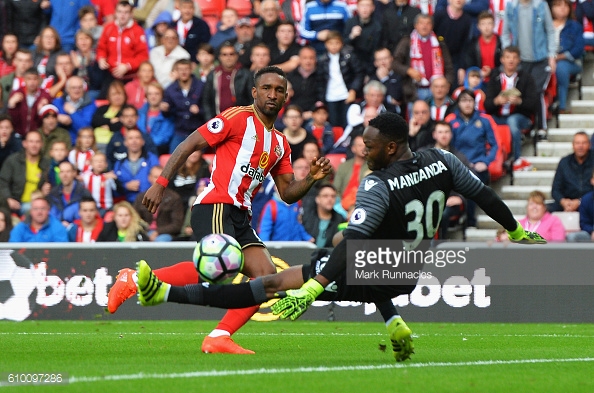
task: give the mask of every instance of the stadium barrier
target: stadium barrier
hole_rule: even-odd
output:
[[[157,243],[33,244],[0,244],[0,320],[22,321],[27,320],[140,320],[219,319],[225,311],[207,307],[172,304],[155,307],[140,307],[133,298],[124,304],[114,316],[105,311],[108,290],[113,283],[119,269],[133,266],[136,261],[144,258],[154,269],[191,259],[194,242]],[[480,278],[466,277],[467,286],[444,286],[438,280],[434,285],[420,286],[409,296],[400,296],[394,300],[402,315],[411,321],[446,322],[593,322],[594,285],[553,285],[529,285],[500,285],[489,278],[489,266]],[[373,304],[363,304],[356,302],[316,302],[302,318],[313,320],[380,321],[381,317]],[[313,246],[309,243],[270,242],[269,247],[278,269],[309,262]],[[477,250],[495,258],[505,255],[506,260],[526,259],[525,248],[506,248],[500,245],[462,243],[463,247]],[[549,252],[561,252],[569,258],[558,260],[560,268],[568,267],[574,254],[592,255],[594,244],[568,245],[544,245]],[[269,304],[264,304],[254,320],[268,321],[277,319],[270,313]]]

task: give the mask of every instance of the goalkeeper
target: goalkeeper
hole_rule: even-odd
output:
[[[297,319],[316,299],[330,301],[353,301],[381,303],[403,294],[411,294],[416,283],[409,285],[366,285],[350,286],[346,284],[347,240],[352,239],[405,239],[413,248],[423,240],[431,240],[438,225],[445,203],[445,197],[453,190],[474,201],[490,216],[506,229],[511,240],[520,243],[547,243],[538,233],[526,232],[514,218],[510,210],[491,188],[487,187],[464,166],[454,155],[441,150],[431,149],[418,153],[411,152],[408,143],[408,125],[400,116],[387,112],[371,120],[363,135],[368,166],[373,172],[362,181],[357,192],[356,207],[344,232],[344,239],[338,244],[329,257],[324,257],[322,250],[311,264],[291,268],[279,273],[258,278],[250,282],[237,285],[220,285],[198,284],[175,287],[158,280],[144,260],[138,263],[138,292],[141,305],[154,305],[167,302],[213,306],[223,308],[243,308],[259,304],[273,298],[282,298],[272,306],[272,311],[282,318]],[[395,360],[400,361],[408,359],[413,352],[412,332],[393,307],[390,316],[382,312],[392,344]]]

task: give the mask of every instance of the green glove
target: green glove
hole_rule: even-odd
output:
[[[510,241],[515,243],[526,244],[545,244],[548,242],[542,236],[535,232],[525,231],[519,222],[517,222],[517,228],[513,231],[507,231]]]
[[[294,320],[301,316],[307,309],[324,290],[324,288],[319,282],[312,278],[305,283],[300,289],[286,291],[286,292],[277,293],[278,297],[284,297],[274,304],[273,304],[271,308],[274,315],[280,315],[280,319],[289,319]]]

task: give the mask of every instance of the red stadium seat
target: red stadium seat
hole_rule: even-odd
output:
[[[251,0],[228,0],[227,5],[228,8],[232,8],[236,10],[240,18],[243,17],[247,17],[253,14],[253,9]]]
[[[346,160],[346,155],[341,153],[334,153],[332,154],[328,154],[324,157],[329,159],[331,164],[335,171],[336,170],[337,170],[341,163],[345,162]]]
[[[511,155],[511,132],[508,125],[495,125],[493,121],[493,129],[498,146],[499,147],[494,161],[490,164],[488,169],[491,177],[491,181],[495,181],[502,177],[507,171],[505,163]]]
[[[217,23],[219,22],[220,18],[216,16],[212,15],[204,15],[202,19],[209,25],[210,31],[213,36],[217,31]]]
[[[199,6],[201,10],[202,16],[211,16],[220,17],[222,11],[225,7],[225,0],[196,0],[197,5]]]
[[[165,166],[171,155],[172,154],[163,154],[159,156],[159,162],[160,166],[165,167]]]
[[[213,163],[215,155],[216,154],[203,154],[202,157],[209,165],[209,170],[212,172]]]

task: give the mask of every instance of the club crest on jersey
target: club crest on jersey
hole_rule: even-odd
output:
[[[222,119],[218,118],[212,118],[207,124],[207,128],[211,133],[216,134],[222,131],[224,127],[224,124]]]
[[[274,151],[277,156],[278,157],[280,158],[282,156],[283,152],[281,147],[279,146],[281,145],[277,145],[276,147],[275,145]]]
[[[261,183],[263,182],[265,178],[263,174],[259,169],[255,168],[254,168],[248,163],[249,164],[245,164],[240,167],[241,172],[260,182]]]
[[[259,160],[259,168],[263,169],[266,168],[269,162],[269,154],[266,152],[262,152],[262,153]]]

